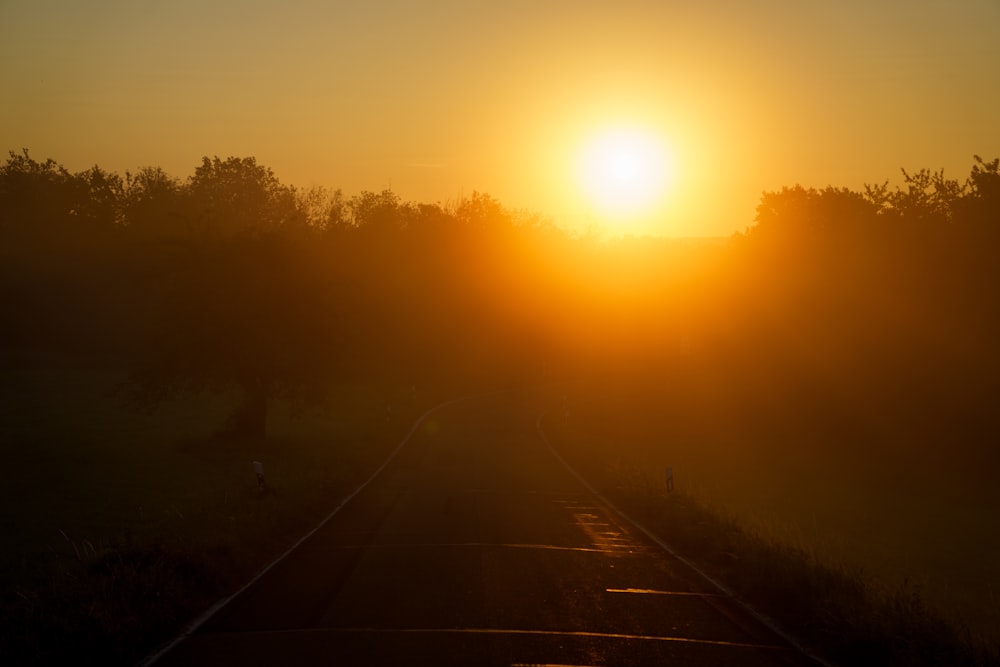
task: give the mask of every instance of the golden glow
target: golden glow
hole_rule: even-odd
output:
[[[582,148],[578,160],[578,182],[581,192],[588,205],[601,221],[617,224],[650,214],[667,195],[673,178],[673,169],[665,144],[652,130],[636,127],[615,127],[602,131],[589,139]]]
[[[379,3],[243,3],[236,16],[222,3],[140,3],[110,0],[100,12],[81,2],[22,2],[0,2],[0,61],[19,65],[0,68],[0,87],[9,103],[0,105],[0,151],[30,149],[35,159],[55,158],[73,172],[96,165],[120,173],[152,164],[183,180],[204,156],[254,156],[290,185],[339,188],[349,195],[391,187],[406,201],[449,202],[475,190],[577,229],[603,223],[612,232],[725,237],[751,224],[761,192],[790,184],[859,186],[912,166],[963,173],[973,153],[989,155],[1000,139],[994,111],[1000,103],[1000,87],[981,84],[1000,77],[1000,40],[996,40],[997,6],[992,2],[920,3],[919,17],[899,26],[893,3],[734,3],[722,14],[709,3],[630,3],[626,12],[616,3],[474,3],[445,0],[431,13],[420,3],[399,3],[390,13]],[[668,184],[647,205],[638,202],[656,192],[638,184],[605,192],[608,183],[640,170],[621,158],[617,176],[598,187],[583,184],[581,154],[602,132],[630,126],[664,144]],[[38,52],[33,41],[43,33],[53,48]]]

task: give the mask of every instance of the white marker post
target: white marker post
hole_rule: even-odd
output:
[[[263,471],[263,464],[259,461],[254,460],[252,463],[255,474],[257,479],[258,487],[258,491],[263,491],[265,486],[265,481]]]
[[[672,467],[666,467],[666,486],[669,494],[674,492],[674,480],[673,471]]]

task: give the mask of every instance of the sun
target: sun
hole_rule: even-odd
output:
[[[652,131],[634,127],[614,127],[599,132],[583,143],[578,160],[578,179],[579,187],[590,208],[603,219],[614,221],[626,220],[650,214],[666,195],[672,175],[665,143]]]

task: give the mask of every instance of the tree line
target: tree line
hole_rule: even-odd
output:
[[[960,181],[930,170],[904,171],[902,186],[866,185],[863,189],[790,187],[763,193],[750,228],[718,243],[663,239],[610,239],[570,232],[538,214],[510,209],[479,191],[450,204],[406,202],[390,190],[345,196],[341,190],[289,186],[253,158],[203,158],[186,180],[152,166],[122,175],[95,167],[74,174],[52,159],[41,161],[14,151],[0,169],[0,307],[4,312],[2,364],[89,360],[130,370],[123,397],[134,405],[150,407],[181,393],[236,386],[244,396],[225,429],[242,437],[264,437],[268,402],[277,397],[320,401],[332,384],[360,377],[455,377],[470,381],[537,382],[571,378],[655,381],[688,373],[720,377],[710,406],[763,415],[769,395],[788,413],[905,411],[921,405],[948,411],[977,437],[1000,375],[994,341],[1000,339],[1000,262],[1000,161],[975,158],[968,178]]]
[[[510,211],[490,196],[476,192],[453,205],[410,203],[389,190],[346,197],[338,189],[289,187],[253,158],[204,158],[187,180],[180,180],[153,166],[122,176],[96,167],[73,174],[52,159],[38,162],[26,152],[13,153],[0,170],[0,229],[3,239],[0,297],[9,316],[3,334],[6,363],[21,363],[25,358],[82,357],[122,364],[131,370],[124,397],[133,405],[151,407],[176,395],[236,385],[244,398],[226,428],[235,434],[263,438],[268,400],[281,396],[304,401],[322,398],[332,383],[392,373],[412,376],[517,374],[544,332],[535,285],[539,245],[564,239],[552,224],[533,214]]]

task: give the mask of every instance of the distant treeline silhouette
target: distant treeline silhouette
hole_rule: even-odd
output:
[[[869,185],[862,191],[792,187],[762,195],[753,226],[729,239],[712,242],[649,238],[609,240],[569,232],[537,214],[511,210],[479,191],[450,204],[405,202],[391,190],[346,196],[339,190],[287,186],[253,158],[205,158],[184,181],[152,166],[121,175],[96,167],[74,174],[53,160],[39,161],[14,151],[0,170],[0,299],[4,364],[102,363],[131,369],[125,398],[147,408],[181,393],[236,385],[245,399],[226,427],[230,433],[263,438],[268,400],[283,396],[305,401],[322,399],[331,384],[364,376],[445,377],[484,382],[596,381],[641,386],[671,384],[675,399],[663,412],[694,430],[721,413],[745,426],[748,438],[823,427],[860,443],[879,436],[895,442],[934,434],[968,444],[969,460],[994,455],[997,431],[991,413],[1000,378],[996,341],[1000,339],[1000,161],[976,158],[966,181],[948,180],[941,171],[903,172],[903,186]]]
[[[798,186],[764,194],[757,209],[756,224],[736,241],[744,246],[733,263],[728,304],[741,330],[727,342],[741,363],[750,364],[762,386],[749,394],[764,402],[771,393],[797,410],[774,417],[846,431],[844,441],[865,445],[873,439],[899,448],[888,455],[951,456],[961,452],[960,443],[972,445],[980,452],[998,449],[993,404],[1000,388],[1000,356],[995,346],[1000,337],[1000,160],[985,161],[977,156],[967,181],[947,179],[941,171],[903,172],[903,186],[890,190],[888,183],[865,187],[863,193],[830,187],[818,191]],[[929,438],[937,440],[925,453],[912,446]],[[856,438],[858,428],[877,431]]]

